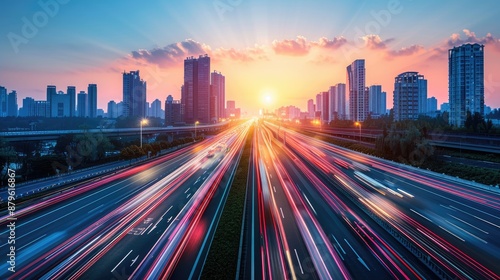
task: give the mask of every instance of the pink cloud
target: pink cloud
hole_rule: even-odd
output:
[[[224,48],[220,48],[216,49],[213,53],[215,59],[229,59],[233,61],[246,62],[250,62],[258,60],[268,60],[264,47],[256,45],[255,47],[251,48],[247,48],[243,50],[239,50],[232,48],[228,49]]]
[[[275,40],[272,43],[272,48],[276,54],[284,55],[297,56],[303,56],[308,54],[310,50],[311,45],[304,36],[297,36],[297,40],[285,40],[281,41]]]
[[[388,50],[387,54],[388,54],[389,57],[410,56],[424,50],[424,47],[420,45],[411,45],[413,46],[405,47],[404,47],[398,50]]]
[[[128,55],[130,59],[140,62],[144,62],[158,65],[162,67],[168,67],[175,66],[182,62],[187,56],[196,56],[212,52],[209,46],[198,42],[191,39],[186,40],[181,42],[171,44],[166,46],[162,48],[155,48],[151,50],[140,49],[136,51],[132,51],[131,55]]]
[[[365,41],[365,47],[368,47],[366,48],[374,50],[380,49],[384,49],[388,46],[386,44],[394,40],[394,39],[391,38],[391,39],[382,40],[380,36],[378,35],[367,35],[361,38]]]
[[[336,37],[331,40],[325,37],[323,37],[319,38],[318,42],[311,42],[312,45],[315,46],[322,48],[329,49],[337,49],[347,43],[347,41],[344,37],[340,36],[341,37]]]

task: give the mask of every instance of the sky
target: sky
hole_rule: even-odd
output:
[[[366,59],[366,85],[380,84],[387,93],[387,106],[391,109],[395,76],[405,71],[417,71],[428,79],[428,97],[435,96],[440,104],[448,101],[448,49],[469,42],[477,42],[485,45],[485,104],[495,108],[500,107],[500,11],[497,0],[442,0],[437,4],[431,0],[312,1],[300,0],[192,0],[188,1],[66,0],[1,0],[0,7],[3,12],[0,27],[0,85],[17,92],[20,107],[23,98],[30,96],[38,100],[45,100],[46,85],[52,84],[64,92],[69,85],[75,85],[78,91],[87,91],[88,84],[98,84],[98,107],[106,110],[108,101],[122,101],[122,72],[139,70],[142,78],[147,82],[147,102],[159,99],[164,103],[168,94],[180,100],[180,88],[183,82],[183,62],[186,57],[207,54],[211,57],[211,70],[221,71],[226,78],[226,100],[235,100],[237,107],[250,114],[257,113],[259,109],[271,109],[283,106],[294,105],[305,111],[308,99],[336,84],[346,82],[346,67],[356,59]]]

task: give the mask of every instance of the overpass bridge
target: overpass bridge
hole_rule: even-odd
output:
[[[0,138],[2,138],[9,142],[33,141],[38,140],[45,141],[56,140],[63,135],[76,135],[85,133],[98,134],[102,134],[110,137],[139,136],[141,128],[137,127],[138,128],[109,128],[87,129],[65,130],[30,131],[0,132]],[[223,129],[230,125],[230,122],[223,122],[223,123],[204,125],[181,126],[177,127],[142,127],[142,135],[149,135],[163,133],[178,133],[193,132],[202,133],[208,131],[215,131]]]

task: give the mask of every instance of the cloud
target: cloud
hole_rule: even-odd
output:
[[[408,56],[412,55],[421,51],[422,50],[424,50],[424,47],[420,45],[411,45],[413,46],[405,47],[404,47],[398,50],[390,50],[386,53],[388,53],[389,57]]]
[[[216,49],[213,53],[215,59],[229,59],[234,61],[245,62],[250,62],[258,60],[268,60],[264,47],[256,45],[255,47],[251,48],[247,48],[243,50],[239,50],[232,48],[227,49],[223,48]]]
[[[311,42],[312,45],[315,46],[322,48],[329,49],[337,49],[347,43],[347,41],[344,37],[340,36],[342,37],[336,37],[331,40],[327,39],[329,38],[323,37],[319,38],[318,42]]]
[[[186,40],[181,42],[171,44],[166,46],[162,48],[155,48],[150,50],[140,49],[136,51],[132,51],[129,57],[133,60],[141,62],[145,62],[158,65],[163,67],[167,67],[176,65],[184,60],[188,56],[195,56],[212,52],[209,46],[198,42],[191,39]]]
[[[464,44],[469,43],[475,43],[492,46],[498,50],[500,50],[500,39],[493,37],[492,33],[487,33],[486,36],[482,37],[477,37],[477,35],[473,32],[467,29],[463,29],[463,33],[464,33],[466,38],[462,39],[460,34],[459,33],[455,33],[451,35],[449,39],[447,40],[446,45],[450,48]]]
[[[395,39],[388,39],[383,41],[380,37],[379,35],[367,35],[361,38],[365,41],[365,47],[367,47],[369,49],[375,50],[380,49],[384,49],[388,46],[386,44],[394,40]]]
[[[462,39],[461,34],[457,33],[453,33],[446,41],[435,47],[430,51],[431,54],[428,59],[431,60],[443,59],[447,59],[448,50],[454,47],[459,46],[463,44],[470,43],[476,43],[481,44],[486,46],[486,51],[490,51],[490,46],[493,51],[500,51],[500,39],[494,37],[491,33],[487,33],[485,37],[479,37],[473,32],[467,29],[464,29],[463,32],[466,38]]]
[[[276,54],[294,56],[303,56],[308,54],[310,50],[311,45],[304,36],[297,36],[296,40],[285,40],[281,41],[275,40],[272,43],[272,48]]]

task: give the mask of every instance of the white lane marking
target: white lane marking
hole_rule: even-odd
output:
[[[274,185],[273,188],[273,189],[276,194],[276,189]]]
[[[281,214],[283,219],[284,219],[284,216],[282,208],[280,207]]]
[[[337,246],[334,245],[334,247],[337,253],[341,258],[344,262],[344,257],[342,255],[339,251],[337,247]]]
[[[315,214],[316,216],[317,214],[317,213],[307,197],[303,192],[303,194],[307,202]]]
[[[189,187],[184,193],[187,193],[190,189]]]
[[[486,244],[488,243],[488,242],[467,231],[464,229],[445,219],[445,221],[459,229],[472,236],[476,238]]]
[[[173,206],[170,206],[166,211],[159,219],[150,230],[148,233],[149,234],[153,231],[162,220],[166,214],[170,211]]]
[[[415,196],[401,189],[397,188],[397,190],[406,195],[411,197],[412,198]]]
[[[465,240],[453,233],[445,228],[441,226],[438,226],[442,229],[455,237],[464,242],[465,242]],[[430,238],[432,239],[442,247],[446,249],[448,252],[449,250],[440,243],[435,240],[436,239]]]
[[[202,176],[198,177],[194,184],[198,183],[201,177]]]
[[[173,206],[170,206],[166,211],[161,217],[160,219],[164,219],[162,218],[170,211]]]
[[[410,209],[411,211],[423,218],[431,222],[433,222],[431,220],[418,212],[412,209]]]
[[[454,209],[469,215],[478,219],[489,224],[494,226],[498,228],[500,228],[500,226],[493,223],[482,218],[476,216],[465,211],[450,205],[450,207]]]
[[[270,176],[271,180],[273,177],[271,173]]]
[[[452,217],[476,229],[486,234],[490,234],[488,232],[481,229],[461,219],[450,214],[448,214]]]
[[[110,271],[113,272],[125,259],[126,258],[127,258],[133,250],[130,250],[130,251],[116,266]]]
[[[97,210],[102,206],[104,205],[102,204],[94,208],[89,211],[88,212],[89,215],[92,211],[93,212]]]
[[[18,248],[18,250],[20,250],[37,241],[42,238],[46,236],[46,234],[43,234],[43,235],[28,243]]]
[[[136,258],[133,259],[131,265],[129,266],[132,266],[137,260],[139,256],[138,254],[136,257]]]
[[[168,222],[170,222],[173,216],[170,216],[167,221]]]
[[[302,266],[300,260],[298,256],[297,250],[295,249],[294,249],[297,260],[302,274],[304,274]]]
[[[189,193],[186,198],[189,198],[191,195],[191,193]]]
[[[344,254],[346,254],[346,252],[345,251],[336,238],[333,234],[331,234],[335,241],[338,245]]]
[[[371,271],[367,265],[364,261],[358,254],[346,239],[344,239],[345,241],[352,250],[356,255],[358,258],[358,262],[359,260],[361,264],[363,264],[368,271]]]
[[[141,233],[140,235],[143,235],[149,228],[150,227],[154,224],[149,224]]]

